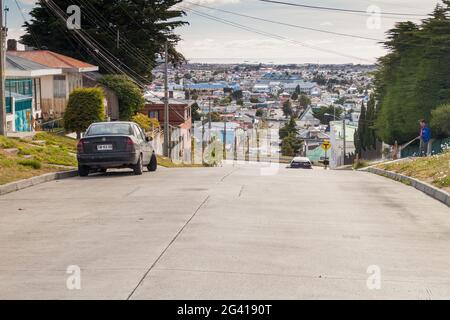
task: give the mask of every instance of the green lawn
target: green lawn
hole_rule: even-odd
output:
[[[77,167],[76,154],[76,140],[47,133],[37,133],[33,139],[25,139],[7,138],[0,135],[0,185],[19,180],[41,175],[47,173],[67,170],[71,167]]]
[[[49,133],[38,132],[33,139],[28,139],[7,138],[0,135],[0,185],[52,172],[62,171],[77,167],[76,152],[77,141],[67,137]],[[179,164],[174,163],[169,159],[158,155],[158,164],[163,167],[174,168],[203,167],[201,165]]]
[[[172,168],[190,168],[203,167],[203,165],[199,164],[177,164],[171,161],[169,158],[158,155],[157,157],[158,161],[158,165],[163,167]]]
[[[434,185],[447,191],[450,191],[450,150],[448,150],[441,154],[428,157],[418,158],[387,164],[378,165],[378,167],[385,170],[391,171],[415,178],[429,183]]]

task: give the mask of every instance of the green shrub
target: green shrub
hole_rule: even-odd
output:
[[[139,87],[132,81],[128,77],[120,75],[106,75],[99,80],[99,82],[115,92],[119,102],[119,114],[120,120],[124,121],[128,121],[140,110],[144,108],[145,102],[143,95]]]
[[[81,88],[73,91],[70,95],[67,107],[64,116],[64,126],[67,131],[72,132],[76,132],[78,137],[80,136],[81,132],[84,132],[92,123],[104,120],[105,114],[103,102],[104,100],[104,94],[101,88]]]
[[[39,161],[31,159],[27,159],[23,160],[19,160],[18,163],[19,164],[23,166],[30,167],[31,167],[36,170],[41,169],[42,165]]]
[[[433,130],[434,131],[435,131],[437,135],[442,135],[446,137],[450,136],[450,104],[444,104],[435,109],[431,112],[431,121],[430,123]]]
[[[144,114],[140,113],[139,113],[134,116],[133,116],[131,120],[136,123],[145,131],[149,131],[153,128],[158,128],[160,125],[159,121],[157,119],[151,118]]]

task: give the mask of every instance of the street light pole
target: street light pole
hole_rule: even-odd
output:
[[[168,44],[166,41],[165,46],[165,63],[164,72],[165,70],[164,77],[164,149],[163,147],[164,156],[169,157],[170,157],[169,150],[169,105],[168,84]]]
[[[6,76],[5,63],[6,55],[5,48],[6,50],[5,42],[7,29],[4,25],[3,20],[3,0],[0,0],[0,6],[1,10],[0,15],[0,135],[6,135],[6,112],[5,89],[5,80]]]

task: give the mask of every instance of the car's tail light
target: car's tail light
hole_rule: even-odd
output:
[[[82,140],[80,140],[77,145],[77,152],[80,154],[84,153],[84,141]]]
[[[129,152],[134,152],[135,150],[135,146],[133,140],[131,138],[127,138],[126,141],[126,151]]]

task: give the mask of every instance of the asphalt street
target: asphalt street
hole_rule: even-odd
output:
[[[450,210],[446,206],[411,187],[368,173],[347,171],[297,170],[240,164],[214,168],[164,169],[138,177],[126,172],[115,172],[83,178],[74,178],[47,183],[0,197],[0,299],[339,299],[433,299],[450,298]],[[80,273],[69,273],[77,267]],[[80,282],[72,282],[74,274]]]

